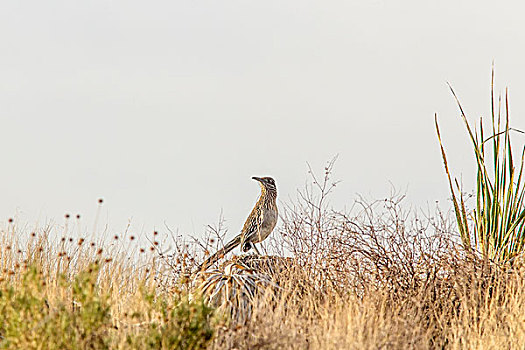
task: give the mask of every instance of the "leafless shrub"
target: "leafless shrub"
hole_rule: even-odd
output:
[[[303,266],[307,266],[319,289],[334,287],[342,292],[351,287],[357,292],[361,293],[370,288],[377,289],[386,287],[395,290],[405,290],[412,289],[431,275],[439,275],[441,266],[440,262],[455,246],[455,238],[449,233],[453,231],[447,216],[436,208],[437,214],[433,216],[427,215],[404,209],[402,203],[404,196],[394,193],[388,199],[369,201],[360,197],[348,212],[335,210],[330,207],[329,196],[337,183],[330,181],[334,163],[333,159],[325,168],[323,177],[320,181],[310,169],[312,184],[299,191],[297,201],[285,205],[281,210],[283,223],[279,231],[281,241],[274,242],[274,246],[282,245]]]

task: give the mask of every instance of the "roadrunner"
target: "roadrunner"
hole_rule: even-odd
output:
[[[276,202],[277,192],[275,182],[272,177],[253,177],[251,178],[259,182],[261,187],[261,194],[258,200],[247,219],[240,234],[234,238],[221,249],[207,259],[199,268],[199,270],[205,269],[212,264],[235,248],[240,245],[243,252],[246,252],[253,247],[258,254],[260,254],[254,243],[261,242],[267,238],[273,230],[277,222],[278,214]]]

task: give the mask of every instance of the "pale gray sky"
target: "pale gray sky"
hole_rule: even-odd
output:
[[[434,129],[433,114],[438,112],[453,171],[468,178],[474,170],[469,145],[445,81],[452,83],[471,118],[488,114],[491,61],[495,59],[498,89],[509,85],[513,126],[525,129],[525,37],[524,4],[519,1],[281,1],[212,1],[204,0],[182,1],[46,1],[1,1],[0,6],[0,151],[3,166],[0,178],[0,222],[15,215],[27,223],[54,217],[61,223],[64,213],[82,213],[90,223],[99,197],[105,198],[105,219],[118,232],[132,216],[138,231],[162,227],[164,221],[182,233],[200,234],[207,223],[215,222],[222,208],[231,234],[240,229],[260,190],[250,176],[275,176],[282,201],[294,193],[306,180],[306,161],[321,170],[325,161],[339,154],[334,177],[342,182],[333,198],[337,206],[350,205],[358,193],[382,198],[390,192],[390,182],[400,189],[408,188],[409,202],[421,205],[448,198],[448,190]]]

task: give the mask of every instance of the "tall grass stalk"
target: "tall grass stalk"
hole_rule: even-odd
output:
[[[515,167],[510,132],[516,130],[509,127],[508,90],[505,91],[504,110],[504,116],[502,116],[502,100],[500,95],[497,108],[494,93],[494,68],[491,83],[491,121],[490,136],[485,136],[482,117],[480,119],[479,126],[477,130],[471,126],[453,89],[449,86],[459,108],[463,122],[468,132],[472,144],[477,165],[475,209],[467,210],[465,204],[465,198],[457,179],[452,180],[438,125],[437,114],[435,118],[435,124],[445,169],[448,179],[459,231],[463,244],[467,251],[472,252],[475,248],[485,258],[498,263],[511,262],[522,253],[525,247],[525,208],[524,204],[525,192],[525,186],[523,182],[523,164],[525,152],[525,147],[522,151],[519,167]]]

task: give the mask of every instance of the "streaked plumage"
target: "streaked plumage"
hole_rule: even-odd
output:
[[[266,239],[272,232],[277,222],[278,214],[276,202],[277,192],[275,182],[271,177],[265,177],[261,178],[255,177],[251,178],[260,182],[261,188],[261,194],[258,200],[247,219],[240,234],[234,238],[221,249],[211,256],[201,265],[199,269],[206,268],[228,253],[240,244],[242,251],[246,252],[253,247],[258,252],[255,243],[259,243]]]

